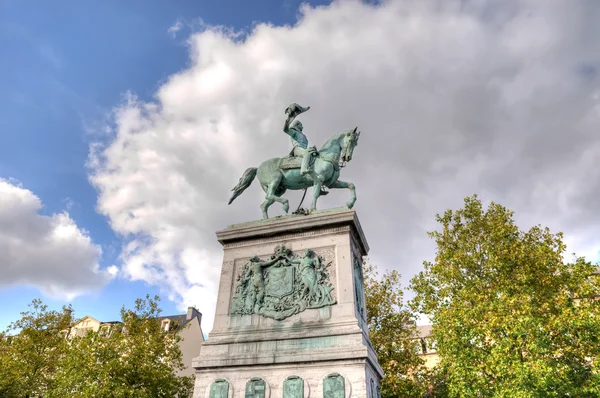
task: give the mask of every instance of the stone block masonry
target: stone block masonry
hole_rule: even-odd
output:
[[[369,248],[355,211],[346,209],[313,212],[307,216],[290,216],[232,225],[216,234],[224,250],[214,327],[192,364],[196,372],[195,398],[264,397],[304,398],[309,397],[341,397],[376,398],[383,373],[369,339],[364,305],[362,257],[367,255]]]

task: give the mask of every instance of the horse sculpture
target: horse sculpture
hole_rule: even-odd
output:
[[[289,212],[289,203],[288,199],[281,197],[287,190],[299,190],[313,187],[313,197],[311,211],[316,210],[317,201],[322,192],[322,186],[333,189],[346,188],[350,190],[351,198],[346,204],[348,208],[352,208],[356,201],[355,184],[339,180],[340,168],[352,159],[353,150],[358,144],[360,133],[355,127],[354,130],[337,133],[328,140],[318,152],[314,159],[311,172],[306,174],[301,174],[299,162],[293,163],[297,158],[289,157],[269,159],[260,164],[258,168],[249,168],[244,172],[237,185],[232,189],[233,195],[229,201],[230,205],[245,189],[249,187],[257,175],[262,188],[266,192],[265,201],[260,205],[263,215],[263,219],[268,219],[268,208],[275,202],[281,203],[285,212]]]

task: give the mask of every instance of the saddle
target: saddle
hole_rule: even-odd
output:
[[[279,167],[281,170],[294,169],[300,169],[302,163],[303,157],[296,157],[291,155],[289,155],[280,159]],[[321,187],[320,195],[324,196],[329,193]],[[310,162],[311,167],[314,163],[316,156],[312,156]]]
[[[280,168],[283,170],[301,168],[302,158],[302,157],[287,156],[282,158],[281,157]]]

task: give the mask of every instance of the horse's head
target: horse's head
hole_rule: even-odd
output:
[[[341,145],[342,150],[340,159],[343,163],[348,162],[352,159],[353,150],[358,144],[358,140],[360,135],[360,131],[358,131],[356,126],[354,129],[345,133],[342,140]]]

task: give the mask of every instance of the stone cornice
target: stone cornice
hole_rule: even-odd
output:
[[[309,215],[294,215],[231,225],[216,233],[218,241],[225,247],[233,247],[279,239],[283,236],[298,237],[319,234],[320,230],[329,232],[338,230],[343,232],[350,228],[363,255],[368,255],[369,248],[356,212],[345,208],[313,212]]]

